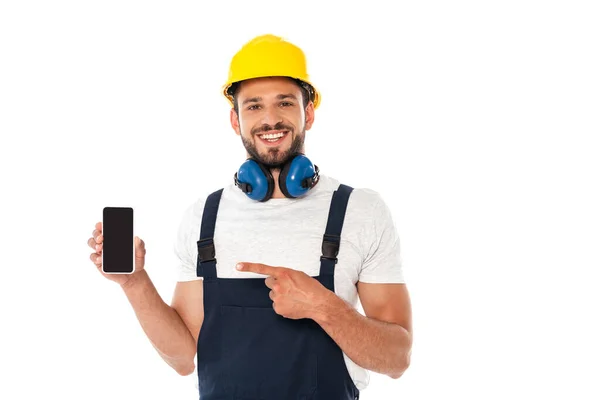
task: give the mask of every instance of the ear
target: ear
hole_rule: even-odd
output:
[[[305,110],[305,129],[308,130],[310,129],[314,121],[314,105],[312,101],[310,101],[307,106]]]
[[[238,115],[233,108],[230,111],[230,122],[232,127],[238,136],[242,135],[241,134],[240,130],[239,121]]]

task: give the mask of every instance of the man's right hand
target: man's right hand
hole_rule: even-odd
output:
[[[93,230],[92,237],[88,239],[88,245],[96,251],[90,254],[91,261],[95,264],[99,272],[108,279],[118,283],[122,286],[135,274],[144,269],[146,251],[144,241],[135,235],[135,268],[133,274],[107,274],[102,271],[102,254],[103,246],[102,223],[98,222]]]

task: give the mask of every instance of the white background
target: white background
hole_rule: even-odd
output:
[[[90,260],[87,241],[105,205],[135,207],[135,232],[147,242],[147,270],[164,300],[170,302],[177,275],[173,245],[179,220],[185,208],[199,197],[228,184],[246,153],[230,126],[228,104],[220,94],[231,56],[256,34],[271,33],[284,36],[304,49],[312,78],[324,97],[313,128],[307,133],[306,154],[327,174],[355,187],[368,187],[380,192],[392,210],[401,238],[404,266],[413,304],[415,341],[411,368],[398,381],[375,373],[361,399],[521,399],[544,398],[598,399],[599,320],[597,280],[600,265],[599,14],[591,1],[436,1],[393,3],[371,1],[325,8],[318,2],[171,2],[113,1],[3,1],[0,6],[0,336],[0,399],[125,399],[196,399],[195,376],[181,377],[163,362],[149,343],[119,286],[101,277]]]

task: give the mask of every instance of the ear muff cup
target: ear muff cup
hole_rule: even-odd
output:
[[[250,191],[245,194],[253,200],[264,202],[271,198],[274,190],[274,180],[272,174],[266,167],[252,159],[247,159],[240,167],[237,174],[237,180],[242,183],[247,183],[250,187]]]
[[[298,154],[285,164],[282,169],[278,179],[279,186],[282,192],[286,197],[293,198],[300,197],[310,190],[311,187],[306,182],[315,176],[315,167],[311,161],[305,156],[301,154]]]

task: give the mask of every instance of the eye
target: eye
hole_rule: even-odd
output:
[[[282,102],[281,105],[283,106],[287,106],[285,107],[289,106],[293,106],[294,104],[290,102]]]
[[[261,106],[254,104],[256,105],[252,105],[247,108],[249,110],[256,110]]]

